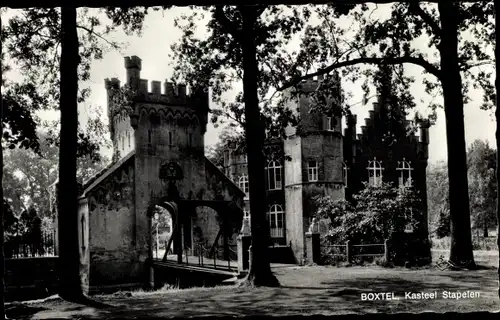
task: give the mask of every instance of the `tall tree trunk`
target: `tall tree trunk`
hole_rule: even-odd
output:
[[[59,295],[64,299],[71,301],[80,301],[83,297],[79,273],[79,245],[78,220],[76,164],[78,113],[77,109],[78,79],[77,69],[79,63],[78,42],[76,24],[76,8],[63,8],[61,10],[61,30],[62,34],[61,43],[60,84],[60,106],[61,118],[59,164],[59,172],[58,213],[60,285]]]
[[[5,292],[5,266],[4,243],[4,210],[6,209],[3,205],[3,171],[4,167],[3,156],[3,149],[0,145],[0,186],[2,186],[0,189],[0,198],[2,202],[2,207],[0,211],[0,235],[1,239],[0,246],[0,284],[2,292],[0,315],[5,314],[4,294]],[[0,131],[3,135],[3,107],[2,107],[0,111]],[[3,106],[3,101],[3,96],[0,95],[0,106]],[[0,22],[0,29],[1,27],[1,20]],[[7,316],[1,316],[5,318]]]
[[[495,112],[496,122],[496,169],[497,192],[496,203],[497,227],[497,245],[500,252],[500,170],[499,166],[500,160],[500,107],[499,103],[500,75],[500,69],[498,63],[500,59],[500,50],[498,50],[495,42],[495,53],[496,77],[495,81],[496,91],[496,108]],[[499,34],[500,30],[498,15],[497,11],[500,6],[500,0],[494,0],[495,18],[495,34]],[[499,282],[498,295],[500,299],[500,255],[499,257],[499,266],[497,271],[499,276]]]
[[[263,151],[265,133],[258,103],[258,69],[254,30],[257,17],[255,6],[241,6],[240,11],[242,15],[244,41],[242,41],[243,63],[244,74],[243,79],[243,85],[245,109],[245,128],[248,162],[249,184],[249,197],[254,200],[250,202],[252,241],[252,252],[251,265],[248,276],[243,283],[258,286],[279,286],[279,282],[271,271],[268,250],[269,226],[266,217],[266,203],[260,199],[266,199],[265,178],[265,159]]]
[[[6,319],[5,312],[5,302],[4,298],[5,290],[5,264],[4,241],[4,210],[7,209],[3,207],[3,195],[4,197],[3,188],[3,172],[4,168],[3,153],[3,149],[0,145],[0,192],[2,204],[2,208],[0,210],[0,235],[1,239],[0,246],[0,284],[2,292],[0,315],[1,317]],[[3,96],[0,94],[0,132],[3,136]],[[2,25],[2,21],[0,17],[0,35],[3,30]]]
[[[451,229],[451,246],[449,260],[459,265],[468,262],[469,267],[475,268],[471,235],[470,216],[470,208],[468,190],[467,167],[464,116],[464,105],[462,96],[462,83],[458,60],[458,11],[457,4],[443,0],[437,5],[440,12],[441,30],[441,41],[439,47],[441,62],[442,83],[445,111],[448,160],[449,188],[449,194]]]

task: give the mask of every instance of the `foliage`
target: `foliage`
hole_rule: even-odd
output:
[[[7,107],[3,119],[4,129],[2,146],[12,148],[18,146],[32,149],[38,151],[38,143],[36,133],[37,127],[40,123],[36,112],[43,110],[59,110],[59,70],[61,47],[60,8],[28,8],[23,10],[10,11],[11,15],[2,27],[2,71],[12,70],[13,65],[24,77],[19,81],[9,81],[8,76],[2,78],[2,96]],[[141,32],[144,17],[148,9],[137,7],[135,8],[115,8],[97,9],[82,8],[78,10],[78,25],[80,50],[80,62],[78,72],[79,81],[84,82],[90,79],[90,64],[95,59],[101,59],[107,51],[119,49],[122,44],[108,39],[111,34],[120,27],[124,27],[125,31],[129,34]],[[79,153],[84,154],[98,155],[98,148],[89,137],[80,131],[79,136]],[[78,98],[79,104],[90,96],[90,89],[81,85]]]
[[[17,216],[31,204],[38,211],[41,217],[47,217],[51,215],[50,210],[50,197],[48,187],[57,180],[58,172],[59,148],[55,145],[48,142],[48,136],[46,132],[41,131],[36,135],[40,137],[40,149],[39,155],[34,153],[29,150],[19,149],[6,150],[4,157],[3,183],[4,189],[4,198],[11,206]],[[78,167],[78,181],[85,181],[95,174],[107,165],[110,160],[101,155],[98,160],[94,159],[89,155],[82,155],[77,159]],[[93,140],[97,144],[101,138],[96,136]]]
[[[439,212],[439,218],[436,230],[436,237],[440,239],[449,236],[451,231],[450,228],[450,218],[449,211],[442,209]]]
[[[471,206],[472,223],[474,228],[481,228],[485,230],[487,235],[487,230],[497,225],[496,216],[497,183],[495,178],[496,162],[496,151],[490,148],[488,143],[477,139],[470,145],[467,153],[468,159],[468,169],[469,191]]]
[[[491,148],[486,141],[474,140],[467,150],[468,168],[469,193],[471,208],[471,220],[473,227],[484,229],[485,225],[488,229],[496,226],[496,218],[495,214],[496,202],[496,181],[495,177],[496,161],[496,151]],[[429,166],[427,173],[427,196],[429,223],[431,234],[437,232],[438,237],[448,236],[450,231],[450,221],[448,189],[448,169],[446,163],[441,162]]]
[[[449,223],[449,199],[448,176],[448,170],[446,162],[439,162],[434,164],[430,164],[427,169],[426,179],[427,185],[427,196],[428,216],[429,232],[431,236],[441,227],[441,234],[446,235],[449,231],[449,225],[447,226],[443,225],[443,223]]]
[[[211,120],[215,125],[227,123],[231,126],[239,126],[243,127],[245,122],[243,92],[239,91],[243,77],[242,43],[245,35],[241,33],[242,23],[240,8],[231,6],[204,7],[199,11],[195,11],[190,15],[176,19],[175,24],[183,33],[182,40],[172,46],[171,64],[174,68],[174,81],[182,81],[193,87],[199,87],[210,86],[212,99],[218,107],[211,109]],[[258,70],[258,86],[259,106],[266,129],[271,131],[282,132],[288,123],[297,123],[290,111],[283,108],[273,108],[271,96],[277,66],[287,53],[286,48],[293,36],[301,30],[310,15],[310,9],[306,7],[272,6],[261,5],[257,8],[258,16],[255,27]],[[197,22],[202,20],[209,16],[207,24],[207,36],[201,39],[196,37]],[[232,90],[239,90],[233,100],[227,100],[225,93]],[[271,154],[274,149],[265,151]]]
[[[386,239],[391,240],[404,233],[409,224],[416,231],[420,226],[420,220],[419,199],[414,191],[406,188],[396,188],[384,182],[380,187],[367,186],[358,194],[353,196],[352,203],[343,199],[333,201],[329,196],[317,198],[318,209],[316,215],[320,218],[327,218],[330,222],[330,230],[324,238],[332,244],[338,244],[350,240],[354,244],[364,244],[383,243]]]
[[[231,148],[237,152],[245,153],[243,152],[245,143],[243,137],[245,136],[240,132],[239,132],[233,127],[225,127],[222,131],[216,144],[206,147],[206,154],[209,160],[211,160],[217,167],[222,168],[224,165],[224,152],[231,144],[235,147]]]

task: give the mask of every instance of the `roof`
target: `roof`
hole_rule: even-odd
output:
[[[218,175],[229,184],[229,186],[237,192],[241,197],[245,197],[245,193],[240,189],[238,185],[237,185],[228,177],[212,162],[206,157],[205,158],[206,169],[208,169],[215,173],[217,175]]]
[[[83,187],[83,191],[80,197],[85,197],[87,193],[91,191],[95,187],[101,183],[104,179],[121,167],[131,159],[135,157],[135,150],[133,150],[118,161],[110,165],[99,172],[91,178],[84,183]]]

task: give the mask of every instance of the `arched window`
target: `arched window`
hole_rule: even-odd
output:
[[[271,206],[269,211],[268,214],[268,218],[270,226],[270,236],[273,238],[280,238],[284,237],[284,212],[282,206],[276,204]]]
[[[367,166],[369,181],[369,185],[374,186],[380,186],[382,182],[382,174],[383,168],[380,161],[377,161],[375,157],[374,160],[368,162],[368,168]]]
[[[282,176],[281,171],[282,167],[281,164],[277,161],[270,161],[267,168],[268,178],[268,190],[277,190],[282,188]]]
[[[398,173],[398,181],[399,187],[411,187],[413,183],[411,173],[413,169],[411,166],[411,162],[407,161],[406,161],[404,157],[402,161],[398,161],[398,165],[397,169]]]
[[[248,176],[246,175],[242,175],[239,179],[238,184],[239,188],[245,193],[245,198],[248,198],[249,196],[249,183]]]
[[[345,186],[346,189],[348,185],[348,168],[345,162],[343,162],[342,165],[342,179]]]
[[[131,136],[130,132],[127,133],[128,139],[128,146],[130,149],[131,145]]]

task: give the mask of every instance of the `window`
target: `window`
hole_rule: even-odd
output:
[[[368,162],[368,168],[367,166],[369,181],[369,185],[374,186],[380,186],[382,182],[382,172],[383,168],[380,161],[377,161],[375,157],[374,160]]]
[[[189,133],[188,138],[188,144],[190,148],[192,145],[192,140],[193,136],[192,133]]]
[[[413,169],[411,166],[411,162],[406,161],[404,157],[402,161],[398,161],[398,165],[397,169],[398,173],[398,181],[399,187],[411,187],[413,182],[412,180],[411,173]]]
[[[246,209],[244,209],[244,219],[246,219],[250,220],[250,211],[249,211]]]
[[[268,218],[270,225],[270,236],[273,238],[280,238],[284,237],[284,213],[283,208],[279,205],[275,205],[277,204],[271,206],[269,211],[268,214]]]
[[[329,131],[334,131],[335,129],[334,123],[334,119],[331,117],[327,117],[326,120],[326,130]]]
[[[246,175],[242,175],[239,179],[238,184],[239,188],[245,193],[245,198],[248,199],[249,195],[249,183],[248,176]]]
[[[148,143],[151,144],[152,138],[152,132],[149,128],[148,133]]]
[[[169,146],[172,146],[173,145],[173,141],[172,132],[170,132],[168,133],[169,139]]]
[[[317,161],[309,161],[308,164],[308,181],[318,181],[318,165]]]
[[[345,162],[343,162],[342,165],[342,179],[345,186],[346,189],[348,185],[348,168]]]
[[[277,190],[282,188],[281,164],[277,161],[270,161],[267,168],[268,174],[268,190]]]
[[[127,135],[128,139],[128,146],[130,149],[131,145],[131,135],[129,131]]]

